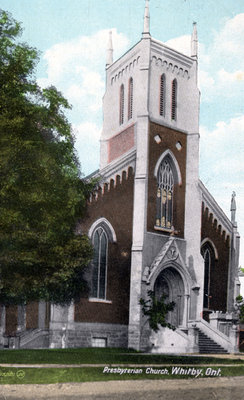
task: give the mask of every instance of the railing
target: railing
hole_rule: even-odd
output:
[[[231,329],[230,334],[230,336],[227,336],[223,333],[217,329],[212,326],[204,320],[200,319],[199,321],[196,321],[196,327],[199,329],[204,333],[211,339],[221,346],[226,350],[231,353],[237,351],[237,332],[235,329]]]

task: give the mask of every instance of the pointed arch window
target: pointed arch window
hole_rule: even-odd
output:
[[[176,121],[177,115],[177,81],[175,78],[172,83],[172,89],[171,106],[171,119],[175,121]]]
[[[166,87],[166,79],[165,74],[162,74],[160,78],[160,116],[165,116],[165,105]]]
[[[204,260],[204,277],[203,298],[203,308],[208,311],[211,307],[212,302],[211,287],[211,271],[215,268],[215,264],[218,258],[218,255],[217,250],[214,244],[211,240],[207,239],[204,239],[202,243],[201,249],[201,253]]]
[[[124,87],[123,83],[120,87],[120,107],[119,122],[121,126],[124,122]]]
[[[105,299],[106,297],[107,270],[107,257],[108,243],[108,239],[107,235],[105,231],[102,227],[98,227],[95,231],[93,237],[94,255],[92,265],[92,281],[91,294],[93,298]]]
[[[129,80],[128,100],[128,120],[130,120],[132,118],[133,114],[133,80],[131,77]]]
[[[210,252],[208,247],[204,252],[203,256],[204,258],[204,281],[203,306],[206,310],[207,309],[209,308],[209,304],[210,286],[210,273],[211,261],[211,257]]]
[[[164,159],[160,165],[158,171],[157,179],[158,183],[157,196],[157,205],[156,226],[159,227],[169,229],[171,229],[173,224],[173,200],[174,182],[174,178],[172,169],[170,163],[168,159]]]

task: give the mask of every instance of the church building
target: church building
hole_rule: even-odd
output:
[[[231,197],[231,221],[225,214],[199,178],[199,115],[200,95],[198,87],[198,47],[197,28],[194,22],[191,43],[191,56],[186,56],[151,37],[150,30],[149,2],[146,0],[142,39],[117,60],[113,60],[112,32],[109,36],[106,65],[106,87],[103,103],[104,120],[100,144],[100,169],[91,176],[98,178],[98,185],[87,206],[87,215],[77,228],[78,233],[87,233],[94,247],[94,259],[85,272],[90,291],[89,296],[68,307],[51,306],[48,326],[46,325],[47,311],[44,304],[40,303],[36,308],[36,335],[19,347],[42,347],[41,335],[45,335],[46,345],[51,348],[66,347],[125,347],[154,352],[171,353],[190,352],[237,352],[237,320],[235,310],[235,299],[239,292],[238,266],[239,250],[239,237],[236,220],[235,193]],[[161,327],[157,333],[152,331],[139,303],[140,299],[147,299],[149,290],[153,290],[158,298],[164,294],[168,302],[174,301],[176,307],[168,315],[168,322],[176,327],[175,331]]]

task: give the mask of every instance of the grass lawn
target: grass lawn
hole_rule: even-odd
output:
[[[78,348],[72,349],[49,349],[29,350],[25,349],[17,350],[0,350],[0,363],[34,364],[99,364],[103,365],[116,364],[122,365],[135,364],[150,364],[154,365],[161,364],[186,364],[190,365],[199,364],[214,364],[218,365],[225,364],[244,364],[244,360],[238,359],[229,359],[209,357],[192,356],[176,356],[168,355],[146,354],[132,350],[113,348]]]
[[[56,383],[79,382],[99,381],[122,380],[157,379],[196,379],[195,375],[175,374],[172,373],[172,367],[163,368],[164,374],[158,373],[147,373],[147,367],[132,368],[138,371],[137,373],[104,373],[104,367],[83,367],[81,368],[4,368],[0,368],[0,384],[47,384]],[[225,366],[211,368],[207,367],[201,367],[200,377],[208,378],[212,376],[207,373],[212,371],[222,377],[233,376],[240,376],[244,375],[244,366],[233,366],[229,367]],[[153,371],[157,371],[159,367],[153,367]],[[189,370],[188,366],[183,368]],[[165,374],[165,370],[169,371]]]
[[[0,367],[0,384],[37,384],[98,381],[140,379],[180,379],[200,377],[236,376],[240,376],[244,375],[244,360],[194,356],[182,356],[160,355],[145,354],[131,350],[125,349],[112,349],[84,348],[82,349],[24,350],[0,350],[0,363],[27,364],[64,364],[68,367],[57,368],[5,367]],[[101,366],[87,367],[69,367],[69,364],[101,364]],[[117,366],[110,366],[115,363]],[[152,366],[152,370],[147,366]]]

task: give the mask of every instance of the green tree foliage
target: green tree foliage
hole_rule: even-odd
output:
[[[36,50],[18,41],[22,27],[6,12],[0,10],[0,286],[0,304],[16,304],[34,300],[42,299],[59,303],[66,303],[79,296],[84,286],[82,271],[92,257],[92,250],[87,236],[74,234],[78,218],[84,216],[86,200],[92,187],[80,178],[78,161],[75,155],[72,131],[64,113],[70,106],[64,97],[53,87],[41,91],[34,78],[34,70],[39,57]]]
[[[144,315],[148,317],[149,327],[156,333],[159,329],[159,324],[163,327],[167,327],[170,329],[175,330],[174,326],[167,322],[167,316],[169,312],[174,310],[175,302],[166,303],[165,300],[167,296],[163,295],[158,299],[155,295],[154,291],[149,290],[148,293],[149,300],[140,299],[140,303],[142,307],[142,311]]]

